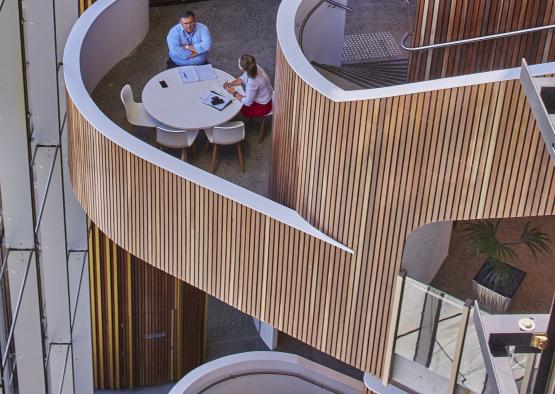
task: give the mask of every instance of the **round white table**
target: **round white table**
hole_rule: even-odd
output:
[[[242,104],[239,100],[235,99],[225,108],[220,111],[201,102],[199,99],[212,91],[221,93],[229,98],[233,98],[222,86],[225,81],[230,81],[236,79],[229,74],[218,69],[214,69],[217,78],[209,80],[186,83],[182,83],[178,73],[178,68],[173,68],[162,72],[153,77],[145,86],[142,93],[142,101],[146,111],[159,122],[175,128],[188,130],[208,128],[222,124],[230,120],[240,111]],[[163,89],[159,81],[165,81],[168,87]],[[242,94],[242,88],[236,89]]]

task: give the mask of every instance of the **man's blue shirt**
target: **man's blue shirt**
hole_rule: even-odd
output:
[[[208,29],[206,25],[196,22],[194,31],[190,33],[185,32],[181,24],[179,23],[168,32],[167,40],[169,51],[169,56],[173,62],[179,66],[204,64],[207,58],[207,55],[211,45],[211,37]],[[182,46],[187,44],[192,44],[199,55],[191,58],[190,57],[192,52],[183,48]]]

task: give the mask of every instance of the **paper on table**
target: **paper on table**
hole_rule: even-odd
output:
[[[201,102],[214,108],[221,111],[223,109],[231,102],[231,99],[227,98],[227,97],[216,94],[212,92],[211,92],[206,95],[205,96],[200,98]],[[222,103],[218,104],[212,104],[212,99],[213,97],[217,97],[223,101]]]
[[[195,69],[198,76],[199,80],[203,81],[205,80],[216,79],[216,74],[211,64],[208,64],[204,65],[196,66]]]
[[[186,67],[182,67],[178,68],[178,74],[180,78],[182,83],[186,83],[195,82],[199,81],[199,77],[195,69],[195,67],[191,66],[184,66]]]

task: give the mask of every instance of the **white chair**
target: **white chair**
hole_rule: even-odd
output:
[[[227,145],[236,144],[240,164],[241,172],[244,172],[244,161],[240,143],[245,139],[245,126],[243,122],[239,121],[233,121],[211,128],[204,129],[206,136],[209,142],[213,144],[211,171],[213,174],[216,170],[217,154],[217,145]]]
[[[153,129],[159,126],[164,126],[159,122],[157,121],[148,114],[145,109],[143,103],[138,103],[134,101],[133,93],[130,85],[128,84],[122,88],[121,93],[121,99],[124,105],[127,119],[129,123],[135,126],[139,126],[148,127]],[[154,140],[153,143],[157,143]]]
[[[182,151],[181,156],[181,160],[187,161],[187,148],[192,146],[198,134],[199,130],[184,130],[172,128],[168,126],[158,126],[156,129],[156,139],[158,144],[161,145],[172,148],[181,149]]]

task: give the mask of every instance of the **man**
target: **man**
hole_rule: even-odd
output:
[[[179,17],[179,23],[170,30],[167,37],[167,41],[169,50],[169,57],[167,63],[167,69],[180,66],[205,64],[207,59],[207,55],[211,45],[211,37],[208,28],[203,24],[195,22],[195,14],[191,11],[187,11]]]

